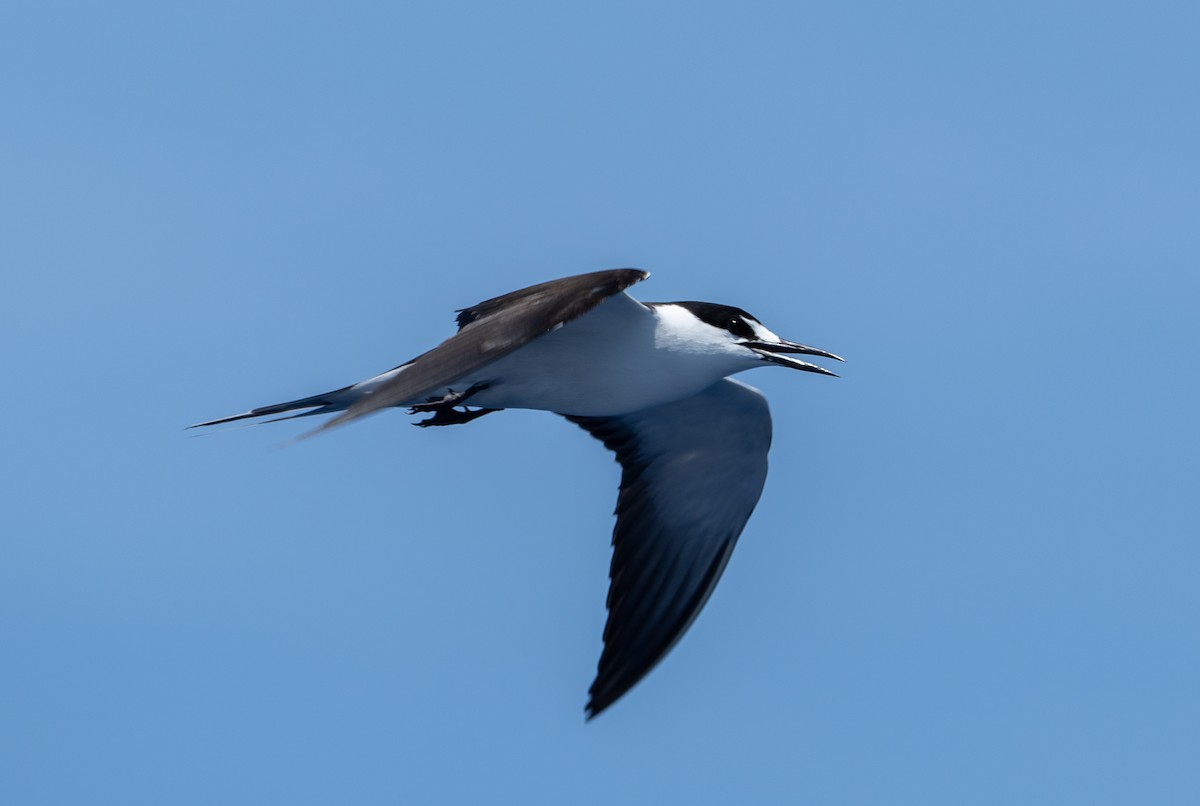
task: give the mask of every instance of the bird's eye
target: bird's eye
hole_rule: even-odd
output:
[[[745,320],[736,316],[729,319],[725,327],[731,334],[740,338],[754,338],[754,331]]]

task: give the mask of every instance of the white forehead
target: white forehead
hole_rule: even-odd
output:
[[[782,341],[779,337],[756,320],[752,318],[747,318],[747,322],[759,340],[777,342]]]

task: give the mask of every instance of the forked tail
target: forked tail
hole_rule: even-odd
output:
[[[277,417],[263,422],[277,422],[283,420],[342,411],[361,396],[361,392],[356,392],[356,384],[336,390],[313,396],[257,408],[243,413],[199,423],[188,427],[197,428],[222,424],[247,419],[296,412],[285,417]]]

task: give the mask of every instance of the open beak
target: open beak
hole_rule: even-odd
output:
[[[758,341],[750,341],[744,342],[745,346],[751,349],[763,359],[770,362],[795,369],[838,377],[836,374],[817,365],[789,356],[797,354],[817,356],[833,359],[839,361],[845,361],[841,357],[829,352],[797,343],[782,340],[778,342]]]

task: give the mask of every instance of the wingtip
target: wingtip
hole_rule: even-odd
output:
[[[589,701],[584,709],[585,717],[585,723],[590,723],[607,708],[607,704],[603,705],[598,705],[593,701]]]
[[[589,688],[587,704],[584,709],[586,722],[590,722],[603,713],[626,694],[633,685],[615,688],[609,686],[599,687],[600,680],[598,677]]]
[[[580,276],[589,277],[595,277],[606,276],[613,279],[621,291],[650,277],[649,271],[634,267],[622,267],[624,268],[608,269]]]
[[[634,283],[646,280],[651,274],[649,271],[637,268],[631,268],[626,270],[633,273],[638,278],[632,282]]]
[[[343,419],[342,415],[331,419],[314,428],[308,430],[286,441],[283,445],[287,447],[306,441],[325,431],[337,426]]]

